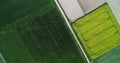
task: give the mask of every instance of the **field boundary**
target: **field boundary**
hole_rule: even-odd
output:
[[[85,57],[85,59],[86,59],[88,63],[91,63],[83,48],[78,39],[76,35],[75,34],[75,33],[72,28],[69,22],[69,21],[63,11],[57,0],[54,0],[60,11],[63,16],[63,17],[65,20],[68,26],[74,37],[77,43],[80,48],[80,49]]]

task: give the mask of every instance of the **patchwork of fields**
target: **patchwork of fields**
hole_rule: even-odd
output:
[[[76,41],[71,32],[59,10],[57,6],[53,0],[8,0],[10,1],[4,0],[0,0],[0,27],[0,63],[87,63],[87,62],[76,42]],[[70,24],[73,28],[80,42],[88,56],[90,60],[94,63],[118,63],[120,62],[119,57],[120,59],[120,27],[116,21],[116,20],[110,8],[107,4],[103,4],[103,5],[86,15],[74,22],[70,22]]]
[[[1,0],[0,8],[0,14],[2,14],[2,16],[0,18],[0,52],[4,57],[7,63],[86,63],[85,59],[84,58],[78,48],[75,42],[75,40],[68,28],[63,18],[57,8],[55,4],[55,3],[49,1],[51,0],[27,0],[21,0],[19,1],[15,0],[9,1]],[[6,5],[4,5],[8,3],[10,4]],[[49,6],[48,4],[49,2]],[[44,3],[41,3],[42,2]]]

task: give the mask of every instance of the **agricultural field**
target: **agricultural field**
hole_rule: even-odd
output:
[[[94,60],[102,55],[107,52],[119,45],[120,45],[120,28],[116,20],[109,7],[107,4],[105,4],[103,5],[87,15],[73,23],[73,28],[75,31],[85,50],[91,60]]]
[[[0,2],[1,3],[0,6],[0,14],[2,14],[0,18],[0,52],[4,58],[6,62],[7,63],[86,63],[86,62],[82,54],[77,46],[76,42],[70,31],[67,26],[64,20],[54,2],[49,0],[19,0],[21,1],[14,0],[10,1],[2,0]],[[1,58],[0,56],[0,60],[1,62]],[[6,4],[8,5],[5,5]]]
[[[119,57],[120,59],[120,46],[116,46],[118,47],[114,48],[100,57],[101,58],[97,58],[94,62],[95,63],[119,63],[120,62]],[[106,58],[107,58],[107,59],[106,60]]]

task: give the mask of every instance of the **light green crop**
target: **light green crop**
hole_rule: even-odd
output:
[[[91,59],[93,60],[99,57],[108,51],[120,44],[120,33],[119,33],[120,31],[118,23],[117,24],[116,20],[113,15],[108,5],[106,4],[103,5],[97,9],[87,15],[82,18],[78,20],[72,25],[74,30],[75,30],[76,33],[83,46],[85,49],[85,50],[90,58]]]

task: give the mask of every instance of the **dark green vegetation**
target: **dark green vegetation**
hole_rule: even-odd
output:
[[[56,7],[55,3],[52,2],[48,2],[51,0],[18,0],[20,1],[14,0],[10,0],[8,1],[4,0],[0,0],[0,9],[2,9],[4,10],[0,10],[0,14],[2,13],[1,17],[0,18],[0,40],[0,51],[4,57],[7,63],[86,63],[84,60],[84,59],[80,52],[75,43],[75,41],[65,22],[63,18],[60,14],[60,13]],[[45,5],[48,4],[49,3],[49,5]],[[4,6],[5,5],[7,6]]]
[[[34,13],[34,12],[42,10],[43,7],[46,7],[44,6],[48,4],[52,1],[50,0],[33,0],[35,1],[31,0],[0,0],[0,28],[12,23],[22,18],[24,18],[24,17],[29,15],[30,14]]]

